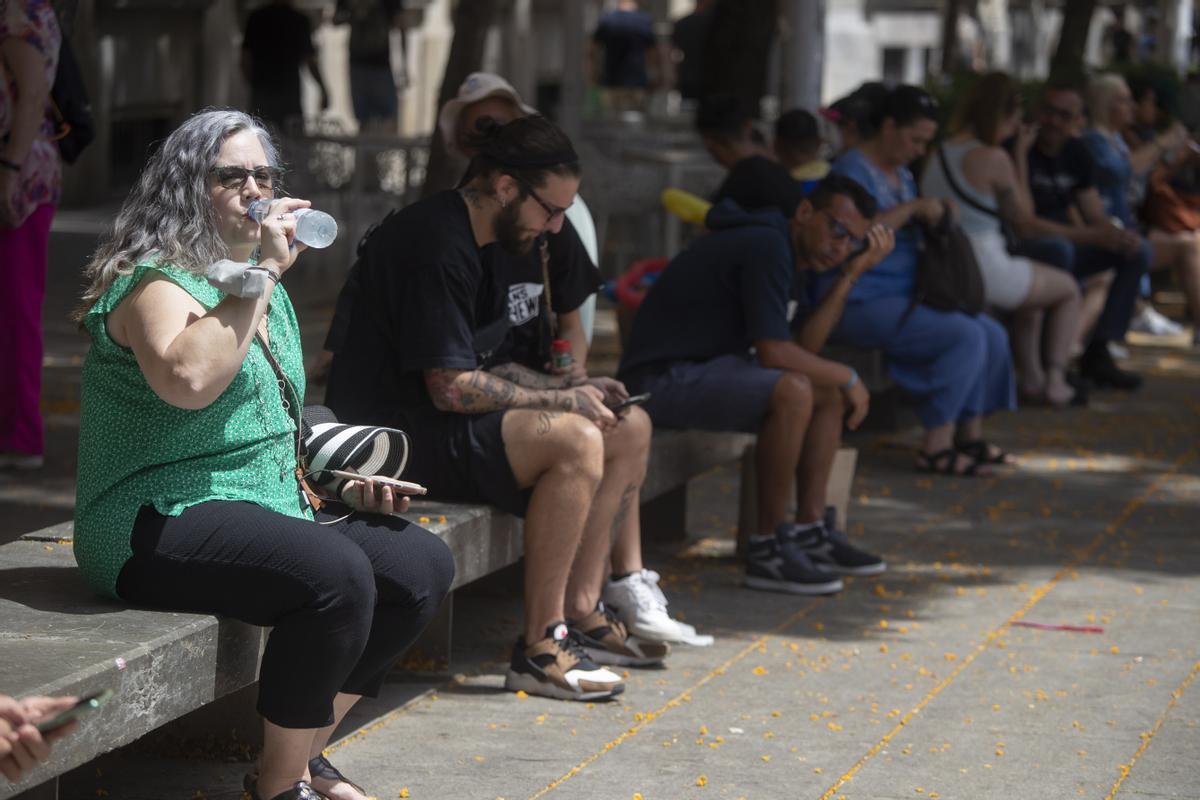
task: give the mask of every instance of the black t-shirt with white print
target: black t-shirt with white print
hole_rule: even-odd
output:
[[[507,284],[507,308],[511,328],[507,342],[500,352],[500,360],[515,362],[542,372],[550,358],[551,330],[539,248],[536,244],[527,256],[510,255],[498,247],[488,248],[486,258],[493,259],[496,280]],[[589,296],[598,290],[602,282],[600,274],[570,221],[566,219],[559,233],[547,235],[549,256],[548,269],[551,300],[555,314],[570,312],[579,308]]]
[[[437,412],[425,386],[424,370],[439,368],[472,371],[492,361],[504,343],[508,325],[503,284],[496,281],[485,263],[496,244],[480,249],[474,239],[466,204],[456,191],[444,191],[389,215],[363,244],[361,254],[344,287],[329,342],[335,353],[326,398],[327,405],[344,421],[405,427],[426,413]]]

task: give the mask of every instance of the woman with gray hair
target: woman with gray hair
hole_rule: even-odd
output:
[[[256,774],[247,777],[247,788],[254,800],[365,800],[367,793],[346,779],[321,754],[334,728],[359,697],[376,695],[389,668],[431,619],[453,579],[453,560],[441,539],[390,514],[407,509],[408,500],[366,477],[342,493],[348,507],[333,511],[314,500],[303,478],[296,416],[305,391],[298,323],[281,280],[305,248],[294,240],[297,212],[309,202],[276,196],[282,171],[276,147],[260,122],[237,110],[207,110],[190,117],[153,155],[87,269],[89,284],[76,317],[93,339],[83,370],[74,552],[83,574],[99,592],[134,604],[191,613],[217,613],[272,629],[261,661],[258,709],[264,720],[264,745]],[[271,204],[261,224],[248,217],[249,204],[264,198]]]

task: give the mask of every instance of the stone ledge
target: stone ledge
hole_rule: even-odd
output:
[[[85,694],[107,687],[118,696],[86,722],[79,732],[56,747],[52,758],[16,785],[0,784],[0,800],[16,795],[254,682],[266,634],[265,629],[220,617],[130,608],[96,596],[76,569],[71,549],[73,525],[69,522],[29,533],[0,549],[0,662],[5,668],[5,692],[18,696],[33,694]],[[454,589],[517,562],[523,553],[522,520],[488,506],[417,501],[404,516],[441,536],[452,550],[457,570]],[[710,468],[740,458],[752,435],[663,430],[655,434],[647,479],[641,498],[643,503],[665,495]]]

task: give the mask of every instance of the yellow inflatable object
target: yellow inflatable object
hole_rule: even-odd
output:
[[[662,203],[665,208],[686,222],[699,226],[704,226],[706,216],[712,205],[709,201],[689,192],[673,188],[668,188],[663,191],[660,197]]]

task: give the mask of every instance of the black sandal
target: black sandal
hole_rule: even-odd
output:
[[[365,796],[370,796],[368,792],[360,786],[347,778],[322,754],[309,760],[308,764],[311,777],[316,778],[318,777],[333,782],[344,782],[358,792]]]
[[[917,453],[917,468],[919,472],[951,476],[959,476],[974,477],[981,465],[980,461],[969,454],[953,448],[948,448],[932,454],[921,451]],[[970,459],[968,464],[962,470],[956,469],[960,456],[966,456]]]
[[[306,782],[300,781],[291,788],[269,800],[328,800],[327,796],[317,791]],[[252,800],[262,800],[257,792],[257,773],[252,772],[244,775],[243,788]]]
[[[962,441],[956,445],[958,452],[968,456],[979,464],[1008,466],[1016,463],[1015,458],[1009,453],[998,447],[995,447],[995,453],[990,452],[993,445],[982,439]]]

